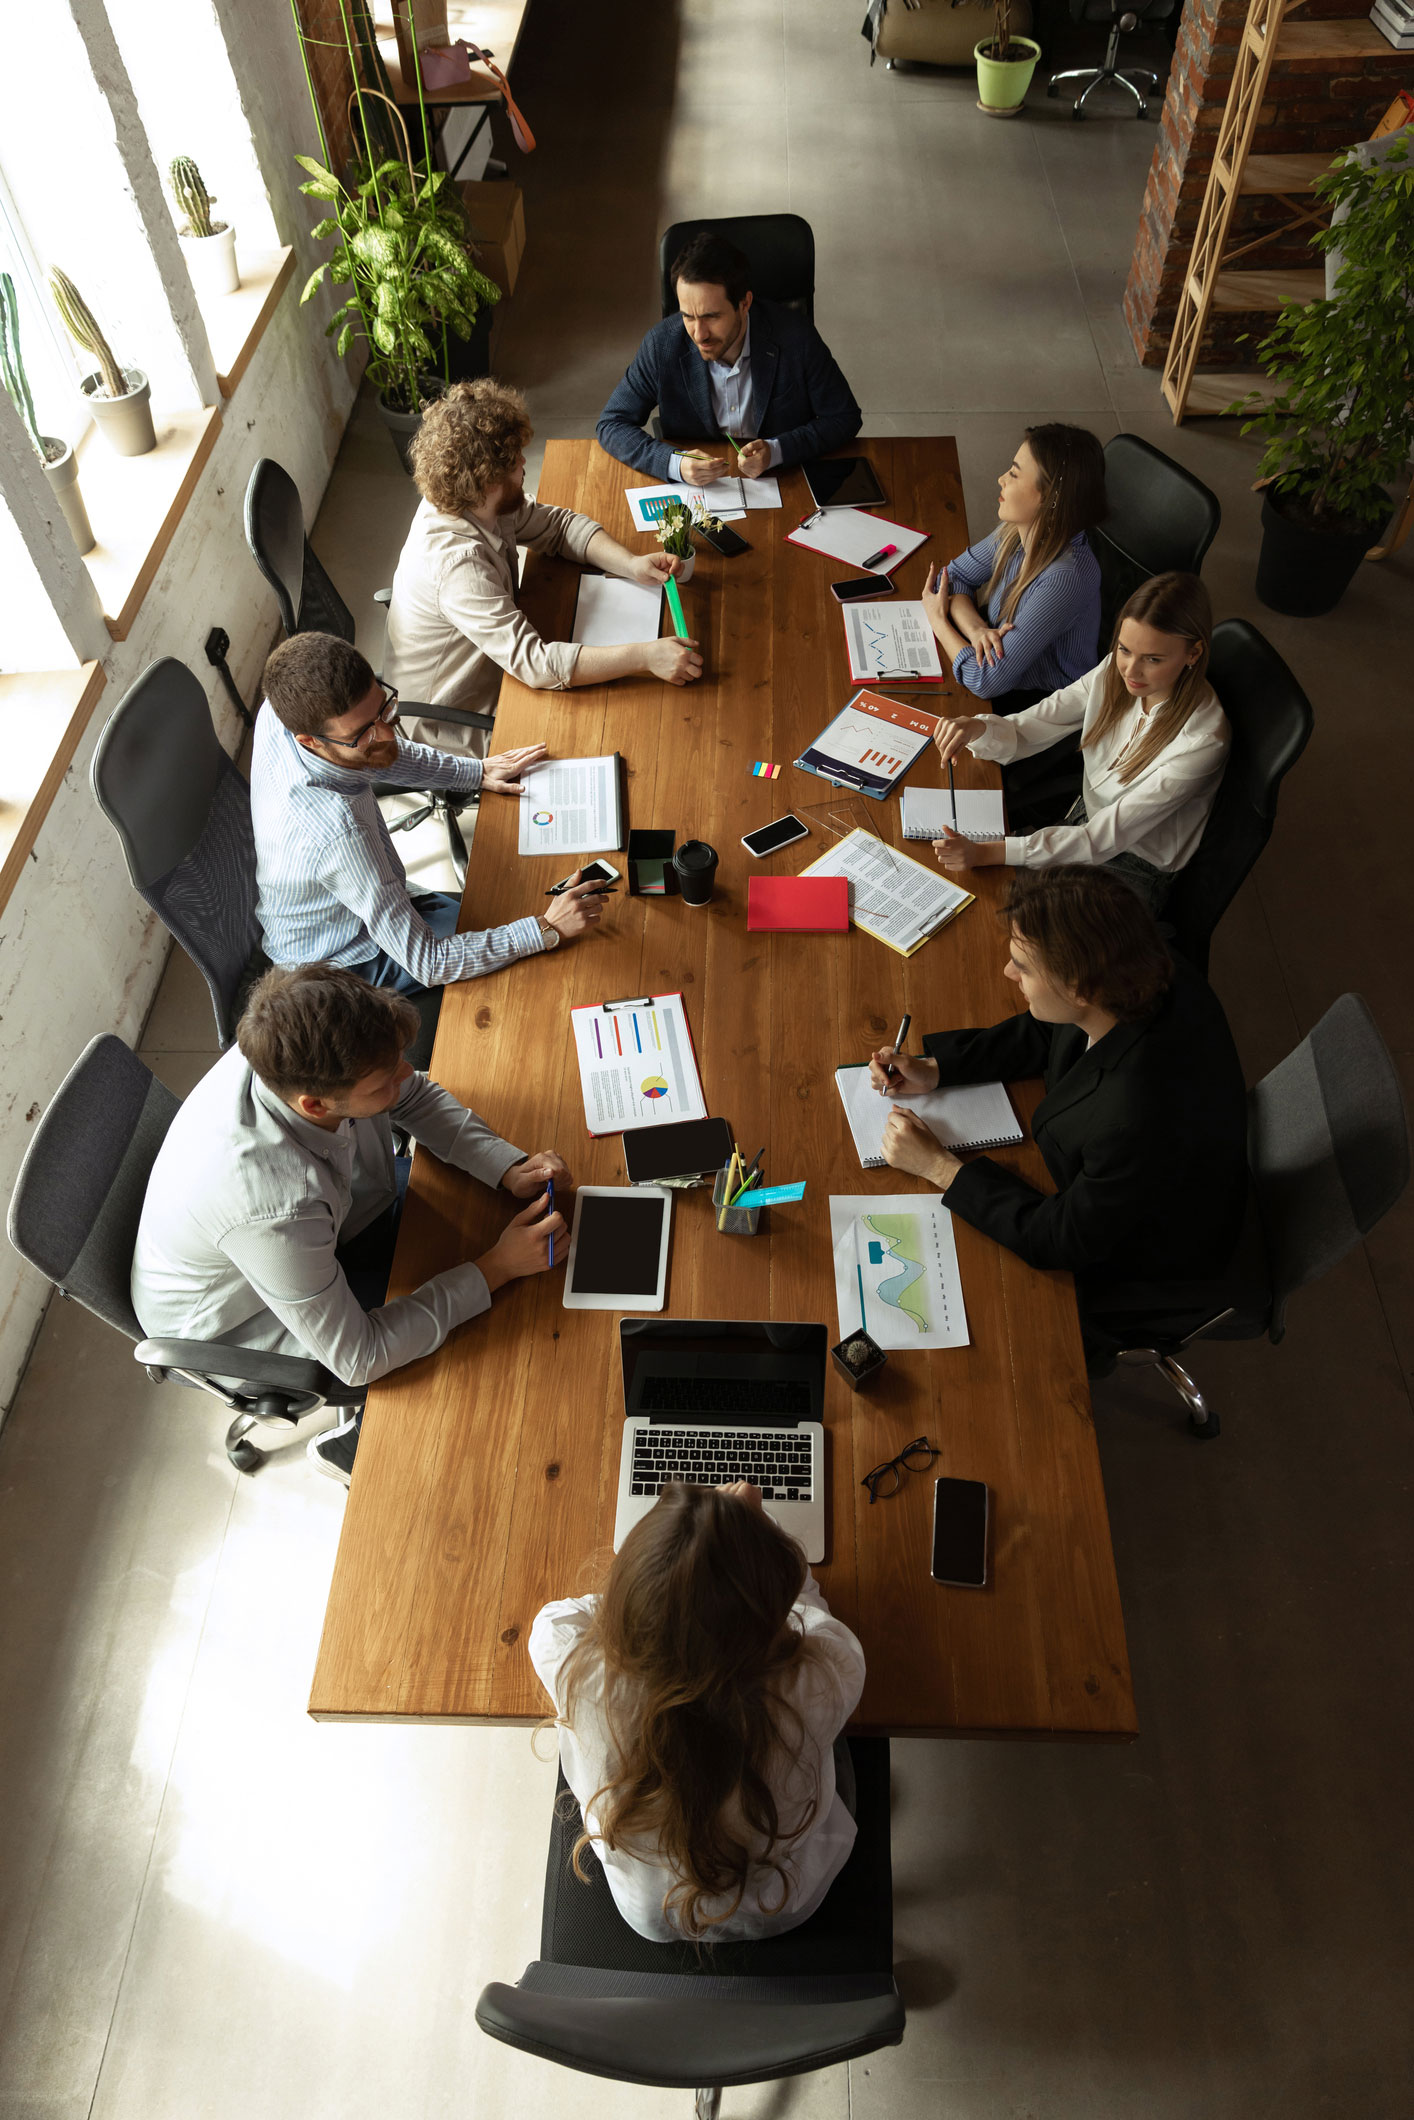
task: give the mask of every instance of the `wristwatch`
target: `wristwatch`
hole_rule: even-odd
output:
[[[561,939],[560,931],[552,924],[546,915],[538,913],[537,917],[546,949],[553,950],[559,946]]]

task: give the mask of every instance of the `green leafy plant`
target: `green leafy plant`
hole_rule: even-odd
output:
[[[21,347],[17,296],[12,276],[6,272],[0,275],[0,379],[24,425],[30,441],[42,463],[50,461],[50,456],[39,430]]]
[[[695,499],[690,507],[678,499],[669,499],[665,503],[655,531],[658,541],[666,553],[685,558],[692,553],[691,535],[694,528],[713,532],[721,527],[720,519],[707,511],[704,503]]]
[[[48,275],[50,291],[63,322],[78,346],[98,363],[102,387],[101,394],[111,398],[121,398],[129,395],[129,385],[96,318],[70,277],[55,267]]]
[[[174,198],[185,219],[182,234],[195,238],[206,238],[223,231],[226,223],[213,221],[211,214],[213,198],[208,192],[196,162],[191,157],[181,156],[173,159],[169,166],[169,178]]]
[[[1278,482],[1284,513],[1314,529],[1336,530],[1365,528],[1388,514],[1387,485],[1401,476],[1414,444],[1414,160],[1407,146],[1370,169],[1350,157],[1316,181],[1315,194],[1340,215],[1337,224],[1312,238],[1320,249],[1339,248],[1343,261],[1334,298],[1284,306],[1272,330],[1257,347],[1258,365],[1281,387],[1279,395],[1243,424],[1243,432],[1263,435],[1268,443],[1259,467],[1259,482]],[[1233,413],[1252,408],[1256,392],[1231,405]]]

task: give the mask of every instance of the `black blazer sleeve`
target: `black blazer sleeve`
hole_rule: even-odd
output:
[[[840,447],[858,434],[863,417],[846,379],[819,334],[811,328],[803,348],[805,388],[813,418],[786,431],[765,436],[780,443],[782,466],[789,466]]]
[[[645,421],[660,401],[660,367],[662,350],[658,331],[649,331],[597,422],[596,437],[604,452],[662,483],[668,480],[672,451],[667,443],[650,438],[643,429]]]
[[[966,1164],[943,1196],[948,1209],[1036,1267],[1080,1272],[1123,1256],[1127,1246],[1142,1244],[1156,1212],[1162,1210],[1163,1174],[1144,1146],[1145,1128],[1138,1114],[1127,1124],[1112,1113],[1110,1123],[1086,1140],[1080,1172],[1058,1194],[1044,1195],[1019,1176],[984,1156]]]
[[[1014,1081],[1043,1076],[1050,1058],[1051,1030],[1026,1011],[990,1028],[959,1030],[925,1035],[922,1041],[925,1053],[938,1062],[940,1085]]]

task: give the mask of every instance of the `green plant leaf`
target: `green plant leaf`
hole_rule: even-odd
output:
[[[352,343],[353,337],[353,328],[351,324],[345,324],[339,335],[336,351],[341,357],[347,353]]]
[[[306,282],[300,297],[300,306],[306,303],[313,295],[325,279],[328,273],[328,266],[326,262],[317,267]]]

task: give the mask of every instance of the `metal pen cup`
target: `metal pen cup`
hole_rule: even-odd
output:
[[[713,1200],[719,1233],[746,1235],[757,1235],[763,1211],[761,1207],[725,1206],[731,1170],[730,1166],[717,1172],[713,1192]]]

